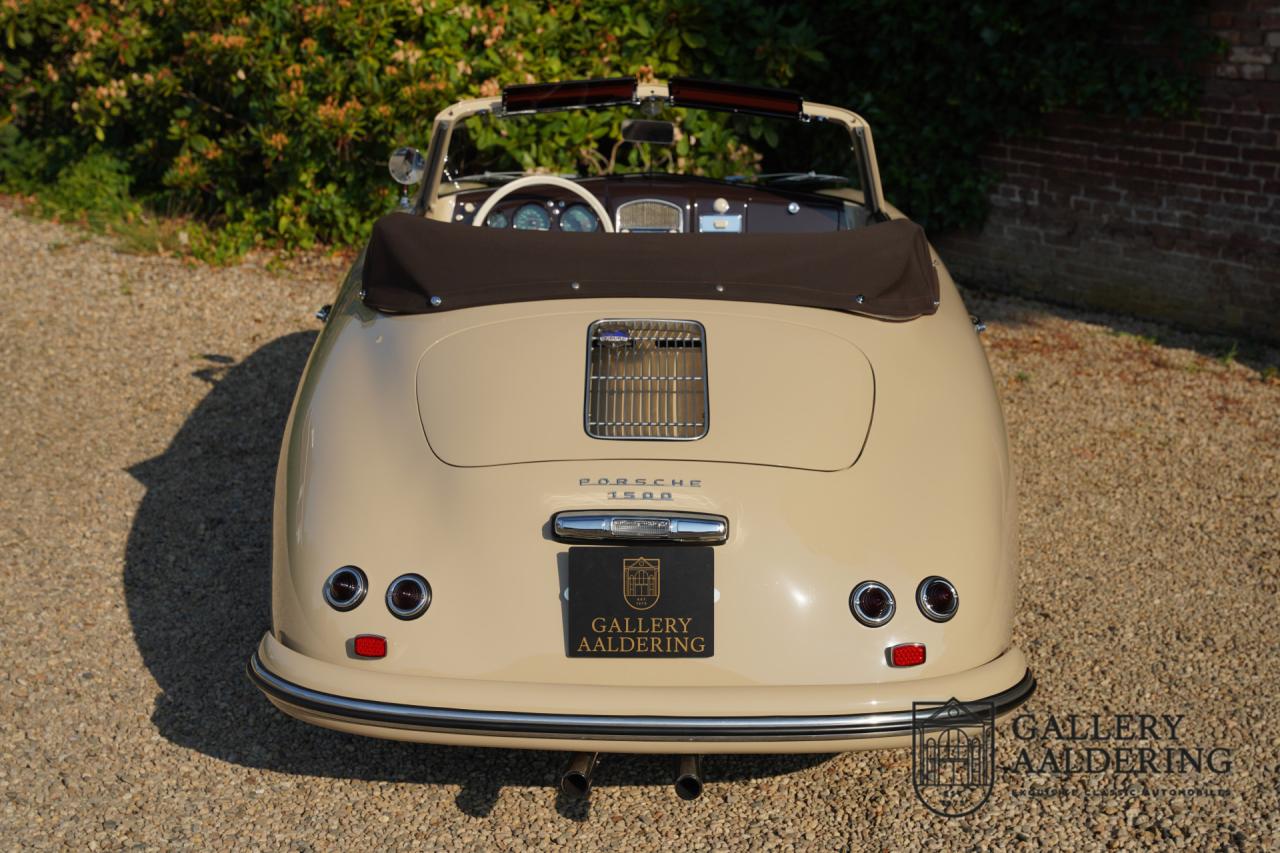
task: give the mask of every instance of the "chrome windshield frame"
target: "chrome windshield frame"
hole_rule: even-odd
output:
[[[434,120],[427,156],[427,171],[415,201],[414,213],[422,216],[433,210],[440,197],[440,190],[447,166],[447,155],[453,131],[460,122],[471,117],[486,114],[504,116],[502,97],[496,96],[460,101],[440,112]],[[878,220],[887,218],[871,127],[860,115],[846,109],[803,100],[800,121],[832,122],[843,126],[849,134],[852,146],[857,153],[863,182],[864,202],[872,218]],[[635,104],[654,99],[670,103],[670,92],[666,83],[637,84]],[[618,106],[614,105],[571,107],[567,109],[609,109]],[[566,109],[560,107],[546,112]]]

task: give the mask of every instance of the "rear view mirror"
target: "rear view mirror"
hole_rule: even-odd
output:
[[[417,149],[410,147],[401,147],[394,151],[388,161],[388,168],[392,179],[404,186],[420,183],[426,171],[426,162],[423,156]]]
[[[629,119],[622,123],[622,136],[625,141],[636,143],[645,143],[670,146],[674,144],[674,123],[666,121],[641,119]]]

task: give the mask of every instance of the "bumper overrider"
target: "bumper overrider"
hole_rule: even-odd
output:
[[[344,695],[303,685],[273,670],[269,662],[275,657],[302,657],[280,645],[269,633],[248,663],[248,677],[280,709],[307,722],[354,733],[397,739],[461,744],[556,749],[561,741],[569,749],[599,742],[612,751],[664,751],[663,743],[697,743],[710,745],[704,752],[772,751],[777,752],[826,751],[898,744],[911,735],[912,721],[911,701],[883,702],[884,709],[849,713],[730,715],[713,711],[705,715],[609,714],[492,710],[410,704]],[[954,695],[966,701],[991,701],[997,718],[1011,712],[1029,698],[1037,685],[1020,652],[1011,649],[995,661],[966,673],[893,685],[895,695],[918,689],[917,701],[944,701]],[[1014,683],[995,692],[976,696],[963,685],[988,683],[1002,675]],[[781,688],[728,688],[756,693],[742,696],[747,705],[759,705],[759,692]],[[829,704],[831,687],[787,689],[802,700],[808,690],[826,691]],[[510,684],[513,694],[529,690],[530,685]],[[671,707],[691,707],[685,697]],[[720,694],[716,706],[724,699],[724,688],[710,688]],[[809,742],[821,742],[815,749],[802,748]],[[650,695],[664,691],[642,688]]]

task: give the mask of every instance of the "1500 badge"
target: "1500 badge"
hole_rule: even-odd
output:
[[[636,478],[584,477],[578,480],[579,488],[598,487],[610,487],[605,496],[609,500],[628,500],[669,501],[673,500],[673,493],[665,489],[684,488],[701,488],[702,484],[701,479],[667,478],[663,477],[653,478],[640,477]]]

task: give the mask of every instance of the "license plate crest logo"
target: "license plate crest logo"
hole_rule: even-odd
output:
[[[661,559],[646,557],[624,558],[622,577],[624,601],[634,610],[641,611],[651,609],[659,600],[661,588]]]
[[[961,702],[953,698],[945,702],[914,702],[912,710],[912,785],[918,797],[924,805],[936,814],[947,817],[958,817],[972,813],[984,804],[991,794],[995,772],[995,705],[989,701]]]

